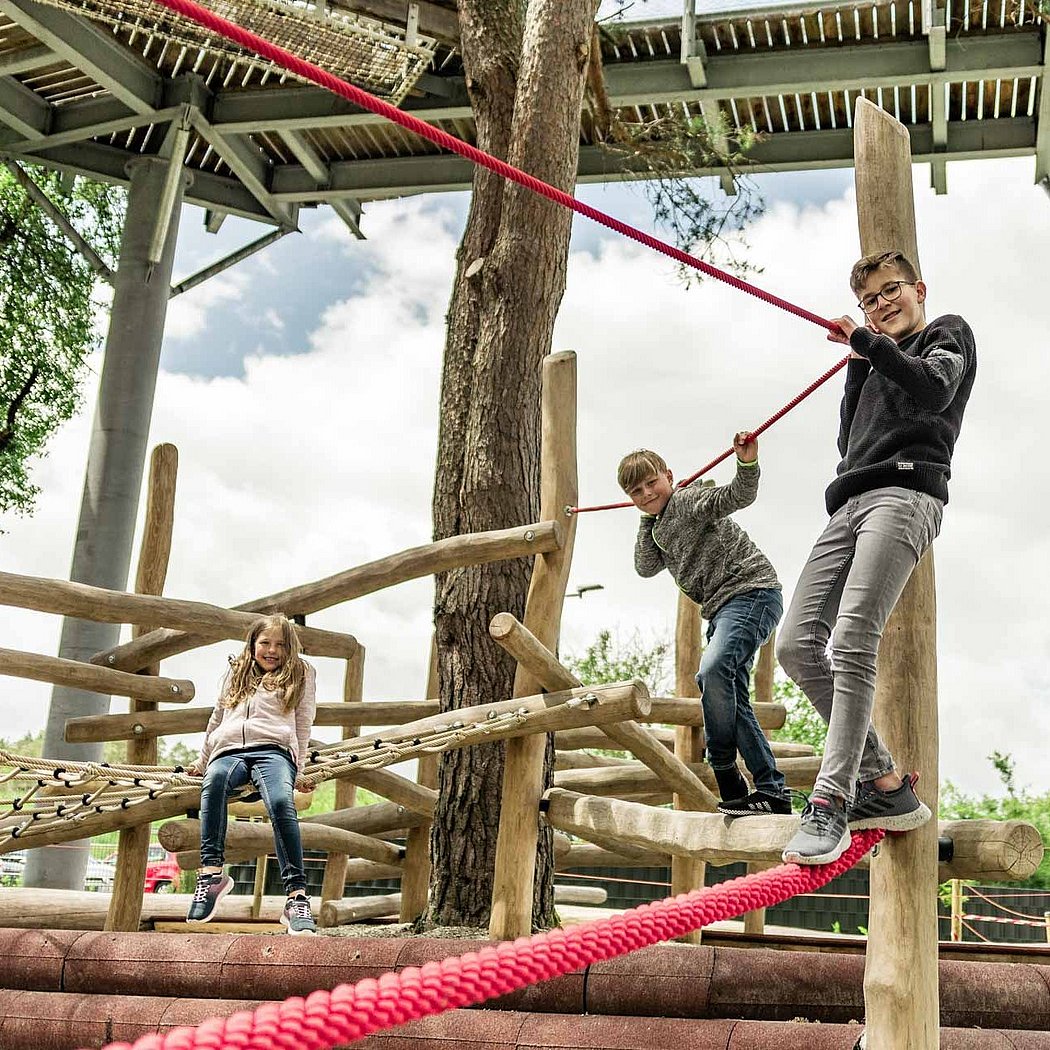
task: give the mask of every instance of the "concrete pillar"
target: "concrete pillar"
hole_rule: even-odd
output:
[[[70,575],[72,581],[124,590],[127,582],[172,271],[184,180],[179,177],[160,260],[152,263],[149,258],[153,228],[164,219],[159,213],[171,162],[145,156],[129,164],[130,189],[97,404],[91,436],[82,501]],[[110,697],[66,687],[54,687],[44,739],[44,755],[86,762],[101,757],[102,744],[71,744],[64,741],[64,728],[67,717],[108,713]],[[46,888],[82,889],[88,851],[65,845],[31,850],[26,864],[25,885]],[[117,644],[120,626],[65,618],[58,655],[69,659],[88,660],[94,653]]]

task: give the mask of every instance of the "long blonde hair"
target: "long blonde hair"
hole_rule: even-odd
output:
[[[301,657],[301,647],[292,622],[283,614],[277,613],[261,617],[253,623],[248,633],[244,649],[238,656],[230,658],[230,669],[227,679],[227,684],[220,701],[222,707],[232,708],[252,695],[260,687],[267,691],[276,692],[281,696],[286,712],[297,708],[302,695],[305,678],[305,665]],[[280,629],[288,658],[276,672],[264,672],[254,659],[254,649],[258,636],[266,629]]]

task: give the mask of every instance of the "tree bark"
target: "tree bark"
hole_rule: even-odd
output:
[[[478,168],[466,228],[457,257],[457,269],[448,315],[433,512],[435,539],[535,520],[539,504],[541,360],[550,352],[554,321],[565,288],[571,212]],[[575,184],[584,75],[597,0],[460,0],[459,13],[466,82],[474,113],[479,147],[570,193]],[[488,925],[503,767],[502,746],[468,748],[442,756],[431,844],[433,861],[429,921],[441,925]],[[487,627],[494,614],[506,611],[521,619],[531,571],[531,558],[448,572],[437,577],[435,616],[441,706],[449,710],[512,696],[515,663],[488,638]],[[553,915],[552,856],[548,835],[538,859],[536,924],[549,925]]]

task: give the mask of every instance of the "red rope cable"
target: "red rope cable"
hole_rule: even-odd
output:
[[[827,381],[849,362],[849,355],[840,360],[789,402],[754,430],[749,433],[748,440],[752,440],[758,437]],[[679,482],[675,488],[682,488],[690,484],[722,462],[734,453],[734,448],[730,447],[689,477]],[[579,507],[567,507],[566,512],[572,514],[633,507],[633,503],[627,501],[602,505]]]
[[[327,1050],[359,1040],[370,1034],[455,1008],[468,1006],[689,932],[714,922],[775,905],[799,893],[814,891],[848,869],[885,836],[882,830],[856,832],[847,851],[833,864],[812,867],[788,864],[640,907],[611,918],[542,933],[435,962],[336,987],[331,991],[318,990],[305,999],[296,997],[190,1027],[144,1036],[133,1043],[111,1043],[105,1050],[311,1050]]]
[[[751,284],[578,200],[571,195],[435,127],[241,27],[191,0],[154,0],[159,4],[266,58],[275,64],[340,96],[360,107],[383,117],[451,152],[455,153],[627,237],[748,294],[831,331],[838,330],[834,323],[782,298]]]

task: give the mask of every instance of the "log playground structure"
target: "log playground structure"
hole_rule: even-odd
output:
[[[0,604],[135,628],[132,640],[81,662],[0,649],[0,673],[130,697],[130,712],[70,718],[64,731],[69,742],[128,741],[125,765],[0,755],[10,796],[0,822],[0,852],[59,845],[118,830],[117,876],[110,896],[27,888],[0,893],[0,943],[5,960],[0,995],[0,1046],[5,1050],[72,1050],[77,1047],[334,1047],[351,1043],[402,1050],[434,1046],[642,1048],[682,1045],[725,1050],[1050,1048],[1050,969],[1037,962],[938,962],[937,884],[947,879],[1018,880],[1033,874],[1044,854],[1039,832],[1024,821],[936,821],[900,837],[861,831],[841,861],[817,869],[779,864],[795,818],[774,816],[731,821],[715,812],[714,777],[703,761],[703,718],[693,677],[701,644],[701,609],[682,596],[677,608],[674,697],[652,697],[642,682],[583,685],[557,657],[560,624],[577,523],[575,354],[556,353],[544,360],[540,521],[491,532],[455,536],[229,608],[162,597],[173,521],[177,454],[171,445],[154,450],[135,594],[0,572]],[[342,740],[312,746],[305,779],[336,782],[334,810],[302,819],[303,847],[325,853],[320,925],[335,926],[373,914],[413,921],[426,910],[439,754],[452,749],[504,740],[506,759],[488,942],[459,943],[424,939],[268,938],[241,931],[200,934],[145,932],[142,885],[152,824],[186,871],[199,864],[199,779],[156,765],[159,738],[203,731],[209,711],[184,705],[195,697],[192,683],[160,675],[161,660],[217,640],[242,637],[255,614],[280,611],[302,623],[304,617],[400,583],[453,569],[525,556],[535,560],[523,619],[501,612],[489,624],[489,637],[518,663],[513,695],[470,709],[441,711],[433,653],[423,698],[384,703],[363,698],[364,647],[350,634],[297,626],[305,653],[345,662],[343,697],[318,704],[316,725],[341,727]],[[875,720],[902,769],[921,769],[920,795],[937,812],[936,634],[932,555],[917,568],[882,639]],[[701,945],[701,927],[743,914],[747,933],[761,933],[765,906],[819,886],[856,863],[870,864],[871,909],[864,955]],[[614,917],[532,936],[533,885],[539,821],[554,829],[555,870],[669,864],[673,898]],[[891,116],[860,98],[854,122],[862,253],[898,246],[917,261],[908,134]],[[811,788],[820,760],[806,745],[772,745],[790,787]],[[767,645],[756,671],[757,717],[766,731],[783,725],[784,707],[773,702],[773,653]],[[268,827],[232,821],[226,859],[264,858],[272,844]],[[248,924],[277,910],[257,876],[254,896],[223,901],[218,918]],[[400,893],[367,902],[343,897],[347,881],[400,878]],[[705,866],[746,862],[746,877],[705,890]],[[544,783],[544,750],[552,733],[557,755],[552,785]],[[381,797],[375,804],[354,805],[357,785]],[[415,781],[388,767],[416,759]],[[590,753],[591,749],[622,749],[630,759]]]

